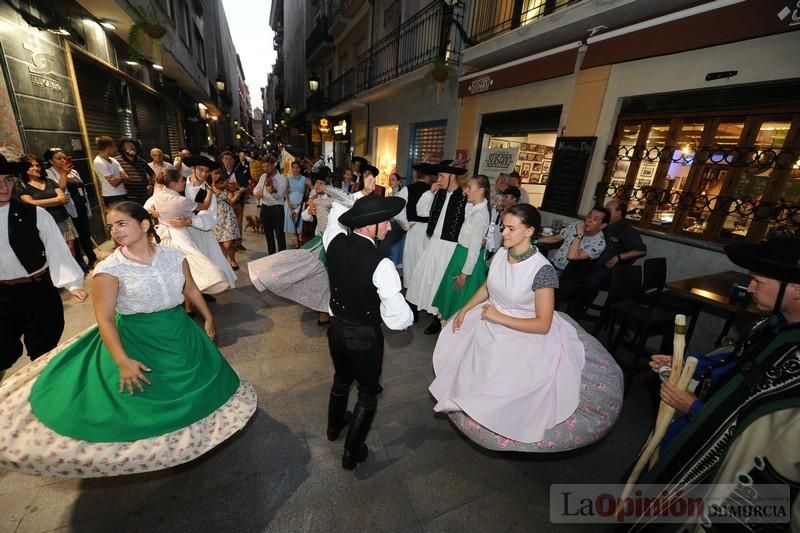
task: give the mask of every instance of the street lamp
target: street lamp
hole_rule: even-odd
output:
[[[290,115],[292,111],[292,110],[291,106],[288,105],[284,107],[283,110],[286,115]]]
[[[319,77],[314,75],[310,77],[308,82],[309,84],[309,88],[312,93],[316,93],[319,88],[320,84],[320,79]]]
[[[216,77],[215,83],[216,89],[220,92],[224,92],[225,90],[226,83],[224,77],[220,74]]]

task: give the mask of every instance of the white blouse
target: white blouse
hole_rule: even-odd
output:
[[[183,291],[185,281],[182,265],[185,256],[179,249],[157,246],[151,265],[134,262],[124,256],[120,248],[107,258],[96,265],[93,275],[108,274],[118,279],[119,285],[116,308],[121,315],[148,313],[170,309],[182,304],[184,300]]]
[[[483,240],[486,235],[489,226],[490,216],[486,200],[484,200],[477,204],[467,203],[465,209],[465,218],[458,237],[458,243],[468,249],[468,253],[462,270],[462,274],[471,275],[480,252]]]

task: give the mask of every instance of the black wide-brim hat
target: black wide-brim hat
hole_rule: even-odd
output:
[[[800,240],[791,238],[778,238],[755,244],[733,244],[725,246],[725,252],[730,260],[735,264],[752,272],[780,281],[795,283],[800,283]]]
[[[24,161],[17,161],[11,162],[7,161],[5,157],[0,153],[0,175],[25,174],[30,167],[31,163]]]
[[[371,176],[376,177],[379,175],[380,171],[378,168],[367,164],[361,168],[362,172],[368,171],[373,175]]]
[[[370,164],[366,158],[359,156],[353,156],[351,160],[352,163],[360,162],[362,166],[362,168]]]
[[[351,208],[339,217],[339,222],[345,226],[351,228],[358,228],[368,226],[389,220],[402,211],[405,207],[406,201],[400,197],[386,197],[375,195],[370,195],[359,198]]]
[[[182,163],[190,167],[200,166],[204,166],[212,170],[220,167],[219,163],[205,156],[199,155],[201,156],[193,156],[186,158],[182,159]]]
[[[439,172],[438,168],[442,166],[448,166],[454,161],[450,159],[442,160],[437,164],[433,163],[423,163],[412,165],[412,168],[427,175],[435,175]]]

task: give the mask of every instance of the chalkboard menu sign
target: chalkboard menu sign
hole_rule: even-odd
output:
[[[588,169],[596,142],[596,137],[558,137],[556,140],[551,168],[541,208],[545,211],[571,216],[576,216]]]

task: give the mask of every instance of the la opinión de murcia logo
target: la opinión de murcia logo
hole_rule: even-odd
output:
[[[513,164],[513,154],[508,152],[496,152],[488,155],[485,163],[487,168],[507,168]]]
[[[782,21],[786,20],[789,16],[789,21],[788,26],[794,26],[800,24],[800,1],[798,1],[793,8],[786,6],[777,13],[778,18]]]

